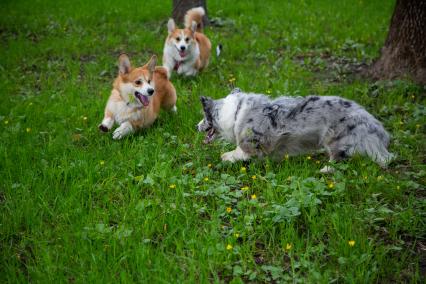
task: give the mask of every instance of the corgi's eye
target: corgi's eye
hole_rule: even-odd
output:
[[[180,37],[178,37],[177,36],[176,41],[180,41]]]
[[[140,84],[141,86],[142,82],[141,80],[137,80],[136,82],[135,80],[135,84],[139,86]]]
[[[186,36],[185,41],[188,42],[189,40],[188,36],[187,38]]]
[[[151,80],[148,80],[147,83],[150,84],[151,82]]]

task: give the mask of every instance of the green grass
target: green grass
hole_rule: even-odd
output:
[[[110,135],[101,135],[97,130],[116,70],[116,58],[125,50],[137,64],[145,63],[153,52],[161,56],[172,1],[76,1],[3,1],[0,5],[0,140],[0,282],[78,283],[95,282],[193,283],[226,282],[372,283],[401,282],[422,283],[425,279],[425,132],[425,89],[407,81],[375,82],[354,78],[347,72],[352,66],[375,59],[385,38],[394,3],[390,1],[230,1],[208,0],[209,17],[223,19],[224,27],[207,27],[206,32],[214,45],[222,43],[224,47],[221,58],[213,56],[209,68],[198,77],[191,79],[173,76],[172,80],[178,92],[178,115],[163,113],[153,127],[120,141],[113,141]],[[393,137],[391,150],[399,158],[385,171],[366,158],[357,157],[340,165],[335,175],[322,175],[317,172],[328,161],[324,154],[295,157],[281,162],[255,161],[230,165],[220,161],[220,154],[234,147],[223,142],[203,146],[203,135],[195,132],[195,125],[202,117],[199,96],[224,97],[231,88],[230,78],[235,78],[234,84],[244,90],[282,95],[337,95],[356,100],[382,121]]]

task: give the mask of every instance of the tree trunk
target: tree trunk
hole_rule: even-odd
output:
[[[416,82],[422,84],[426,84],[426,0],[397,0],[386,41],[381,51],[381,55],[373,64],[368,71],[369,75],[376,79],[391,79],[400,76],[408,75]]]
[[[206,13],[204,17],[203,18],[203,25],[206,26],[209,24],[207,11],[206,0],[173,0],[173,7],[172,16],[174,20],[177,24],[179,24],[183,23],[184,17],[186,12],[190,9],[196,7],[203,7]]]

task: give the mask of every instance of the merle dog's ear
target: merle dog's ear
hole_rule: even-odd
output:
[[[200,100],[203,106],[203,108],[206,112],[206,110],[210,110],[213,104],[213,100],[211,98],[203,96],[202,97],[201,95]]]
[[[170,34],[176,29],[176,27],[174,20],[171,17],[168,21],[167,26],[169,35]]]
[[[122,75],[128,74],[130,72],[131,66],[131,64],[128,55],[123,53],[123,54],[120,55],[118,61],[119,59],[119,73]]]

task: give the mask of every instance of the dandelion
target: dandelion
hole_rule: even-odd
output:
[[[10,122],[7,120],[5,120],[4,123],[6,125]]]
[[[287,154],[284,156],[285,160],[288,160],[289,159],[289,155]]]
[[[205,177],[204,180],[206,182],[210,179],[207,177]]]
[[[209,163],[208,166],[208,168],[211,168],[212,166],[213,165]]]
[[[256,194],[252,194],[254,195],[251,195],[251,199],[253,200],[257,199],[257,198]]]
[[[31,128],[26,128],[26,132],[28,133],[31,132]]]
[[[170,189],[175,189],[176,187],[176,185],[174,184],[172,184],[170,185],[169,186]]]
[[[239,233],[235,233],[234,236],[235,238],[239,238],[240,234]]]
[[[83,120],[86,121],[87,119],[86,115],[85,117],[84,115]]]
[[[332,181],[328,183],[328,188],[330,189],[334,188],[334,184]]]
[[[316,160],[316,164],[320,164],[320,161],[318,160]]]
[[[312,159],[311,156],[307,156],[307,160],[311,160]]]
[[[257,176],[256,178],[256,175],[253,175],[251,178],[254,180],[256,180]]]
[[[245,187],[241,187],[242,192],[243,191],[245,191],[249,190],[249,187],[248,186],[243,186]]]
[[[353,240],[349,240],[348,243],[349,246],[352,247],[355,245],[355,241]]]
[[[227,250],[232,250],[233,248],[234,247],[230,244],[229,243],[226,247]]]
[[[227,213],[231,213],[232,209],[231,207],[227,207],[226,210]]]
[[[104,162],[106,161],[102,160],[98,163],[102,166],[106,163]]]
[[[243,173],[247,172],[246,171],[246,167],[241,167],[240,171]]]
[[[266,90],[267,95],[268,94],[271,94],[271,90],[267,89],[269,90]]]
[[[292,244],[288,243],[287,243],[285,248],[287,251],[291,250],[292,246]]]
[[[229,82],[230,83],[231,83],[235,82],[236,78],[233,77],[228,80]]]

